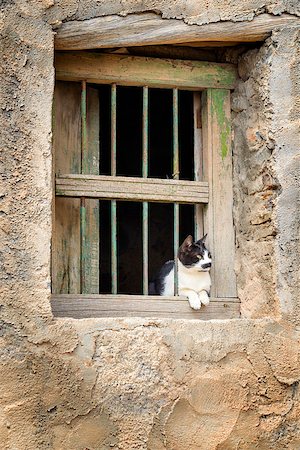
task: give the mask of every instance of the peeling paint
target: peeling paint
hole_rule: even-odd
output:
[[[228,91],[221,89],[217,89],[212,92],[212,106],[213,114],[216,115],[219,128],[221,131],[221,138],[220,136],[221,144],[221,155],[223,161],[228,154],[229,150],[228,146],[230,145],[230,119],[226,115],[224,107],[224,103],[226,96],[227,98]]]

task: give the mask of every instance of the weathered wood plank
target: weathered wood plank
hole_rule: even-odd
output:
[[[120,85],[128,85],[171,88],[177,87],[187,89],[205,89],[211,87],[232,89],[235,85],[237,77],[237,71],[235,65],[208,62],[140,57],[125,55],[92,53],[88,52],[58,52],[55,57],[56,77],[59,80],[76,81],[85,80],[91,83],[116,83]]]
[[[52,293],[80,293],[80,200],[76,198],[65,199],[56,197],[55,202],[55,208],[53,226],[52,251]],[[54,129],[53,142],[55,166],[56,174],[65,173],[76,173],[80,172],[81,159],[80,104],[80,85],[76,83],[57,82],[55,87],[54,104]]]
[[[201,100],[201,109],[203,149],[203,179],[211,183],[213,178],[212,157],[213,136],[211,131],[212,126],[209,114],[211,108],[210,104],[211,100],[206,91],[202,93]],[[204,233],[207,233],[206,244],[212,255],[213,263],[210,272],[212,281],[211,294],[215,298],[216,284],[218,281],[215,276],[215,259],[216,261],[214,243],[214,228],[213,205],[212,206],[213,198],[213,194],[211,190],[209,192],[209,200],[207,205],[204,209]]]
[[[194,132],[194,179],[197,181],[203,180],[203,157],[202,138],[201,103],[201,92],[193,92],[193,110]],[[204,231],[203,206],[202,204],[196,204],[194,217],[195,223],[195,241],[203,237]]]
[[[72,299],[76,300],[85,299],[95,299],[111,301],[112,300],[122,301],[141,300],[144,302],[147,301],[160,301],[164,302],[167,301],[178,302],[187,301],[187,297],[183,296],[167,296],[147,295],[147,296],[136,294],[53,294],[51,299],[58,299],[63,301],[64,297],[66,299]],[[240,301],[237,297],[231,298],[216,298],[212,297],[210,302],[229,302],[240,303]]]
[[[230,301],[224,299],[212,300],[208,306],[204,307],[197,311],[191,309],[187,299],[183,297],[167,297],[149,296],[145,297],[136,295],[121,295],[117,296],[111,295],[74,295],[70,296],[66,295],[54,295],[51,300],[52,310],[54,317],[71,317],[77,319],[87,318],[120,317],[138,317],[161,318],[190,319],[202,320],[219,319],[231,319],[240,317],[240,306],[238,300]]]
[[[205,182],[201,182],[165,179],[167,180],[157,179],[146,179],[131,177],[121,177],[81,175],[64,175],[56,178],[56,195],[60,196],[98,198],[105,199],[132,200],[143,201],[166,202],[191,203],[207,203],[208,199],[208,184]]]
[[[97,48],[120,47],[144,45],[187,43],[203,41],[242,42],[255,42],[265,40],[275,28],[288,26],[299,25],[299,19],[291,15],[285,14],[278,16],[267,14],[262,14],[248,21],[233,22],[229,21],[200,25],[190,25],[181,20],[171,19],[166,20],[153,13],[145,13],[143,14],[131,14],[125,17],[114,15],[96,18],[83,21],[73,21],[64,23],[57,31],[55,38],[55,49],[60,50],[79,50]]]
[[[205,215],[205,230],[208,234],[208,245],[213,256],[213,263],[211,272],[212,278],[212,297],[236,297],[236,280],[234,270],[235,240],[233,222],[232,159],[231,142],[230,92],[226,90],[209,90],[203,95],[203,111],[204,175],[210,186],[209,199]]]
[[[84,281],[82,288],[83,293],[99,293],[99,200],[87,199],[85,202],[85,235],[84,240],[85,244],[84,255],[84,264],[83,268],[84,272],[82,278]],[[83,173],[99,175],[99,99],[98,90],[91,87],[87,87],[87,149],[83,166]]]

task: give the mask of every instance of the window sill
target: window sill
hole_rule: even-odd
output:
[[[54,317],[60,317],[80,319],[89,318],[139,317],[148,318],[162,318],[203,320],[220,319],[233,319],[240,318],[240,304],[238,298],[225,298],[211,299],[209,306],[202,306],[200,310],[194,310],[190,308],[188,301],[185,297],[173,297],[130,295],[92,294],[53,294],[51,298],[51,306]]]

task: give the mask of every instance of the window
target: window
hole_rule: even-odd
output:
[[[55,197],[52,256],[52,308],[55,316],[87,317],[132,316],[206,319],[239,317],[239,311],[234,272],[234,233],[232,217],[232,178],[230,112],[230,90],[234,85],[236,71],[233,65],[190,61],[169,60],[83,52],[57,53],[56,62],[56,84],[54,105]],[[191,310],[186,299],[179,297],[148,297],[148,280],[167,259],[173,259],[182,240],[189,234],[199,237],[208,232],[208,246],[213,256],[211,301],[209,306],[197,311]]]

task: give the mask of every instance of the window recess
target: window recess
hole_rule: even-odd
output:
[[[205,319],[239,318],[239,304],[237,298],[234,271],[234,232],[232,218],[232,177],[230,113],[230,91],[234,86],[236,71],[233,65],[136,57],[83,52],[58,53],[56,60],[56,83],[54,103],[55,199],[52,259],[52,309],[55,317],[124,317],[128,316]],[[180,244],[188,233],[200,238],[204,233],[208,233],[208,246],[213,256],[211,303],[199,311],[193,311],[185,298],[179,296],[167,298],[148,295],[148,281],[165,261],[174,257]]]

